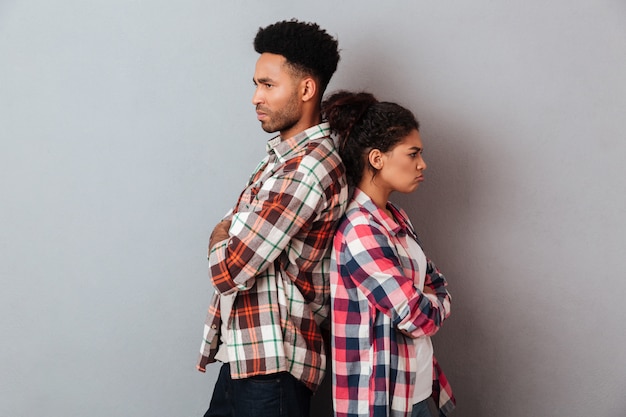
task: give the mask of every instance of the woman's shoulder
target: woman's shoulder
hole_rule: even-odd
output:
[[[339,226],[339,231],[344,234],[356,228],[361,228],[365,227],[373,229],[378,229],[382,226],[379,220],[369,208],[354,200],[352,200],[348,205],[342,220]]]
[[[374,218],[372,210],[367,206],[362,204],[358,201],[353,199],[349,203],[346,209],[345,213],[345,217],[357,221],[361,221],[368,220]]]

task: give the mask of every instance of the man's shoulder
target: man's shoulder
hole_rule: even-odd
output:
[[[299,170],[304,173],[330,175],[334,173],[334,175],[343,175],[343,166],[340,157],[332,139],[328,136],[308,140],[296,154],[286,162],[285,169],[290,171]]]
[[[312,139],[307,142],[304,148],[303,153],[304,157],[308,157],[312,158],[316,160],[323,160],[327,159],[336,160],[342,162],[334,142],[332,138],[328,136]]]
[[[318,136],[310,138],[306,138],[308,139],[302,143],[302,151],[305,153],[309,153],[313,152],[317,149],[329,153],[337,153],[337,150],[335,146],[335,143],[332,138],[328,134],[323,136]]]

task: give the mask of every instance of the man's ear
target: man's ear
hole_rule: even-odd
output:
[[[301,85],[302,101],[308,101],[316,97],[317,91],[317,82],[312,77],[308,76],[303,78],[300,85]]]

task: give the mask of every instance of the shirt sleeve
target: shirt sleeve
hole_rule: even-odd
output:
[[[230,238],[215,245],[209,256],[209,262],[213,284],[217,292],[225,294],[235,291],[247,290],[253,285],[255,276],[267,269],[285,249],[293,237],[302,230],[310,227],[325,199],[319,178],[311,172],[295,169],[280,176],[268,179],[257,192],[255,199],[246,208],[233,214],[230,232]]]
[[[345,265],[341,275],[348,275],[354,284],[367,298],[370,304],[376,309],[390,317],[393,324],[398,330],[412,338],[434,335],[438,330],[447,314],[445,301],[440,300],[440,295],[428,297],[414,286],[412,278],[406,276],[396,253],[394,245],[387,231],[381,226],[372,222],[354,225],[345,235],[343,257]],[[431,281],[436,281],[442,298],[447,300],[449,307],[449,296],[445,292],[445,278],[440,274],[434,274],[434,269],[431,273]]]
[[[431,260],[427,260],[426,276],[424,285],[432,288],[435,292],[435,294],[424,294],[434,303],[439,303],[439,306],[443,313],[442,320],[444,320],[450,316],[451,310],[451,296],[447,289],[448,284],[444,276]]]

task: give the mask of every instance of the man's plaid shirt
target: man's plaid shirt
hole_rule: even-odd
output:
[[[227,348],[232,377],[236,379],[287,371],[314,391],[322,381],[326,365],[326,355],[320,327],[329,317],[329,269],[331,245],[337,223],[345,211],[348,192],[343,168],[327,123],[322,123],[286,140],[276,137],[267,143],[268,156],[259,164],[233,210],[226,218],[231,220],[230,238],[215,245],[209,255],[210,273],[215,291],[207,316],[198,369],[204,371],[207,363],[213,362],[220,339],[220,319],[227,320],[230,333]],[[220,318],[219,295],[237,292],[230,317]]]

